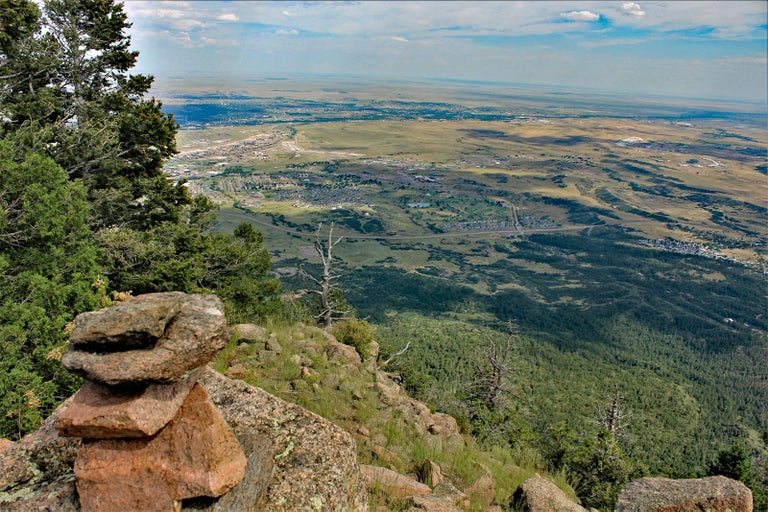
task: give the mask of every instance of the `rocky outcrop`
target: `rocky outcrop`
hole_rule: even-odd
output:
[[[14,442],[7,439],[1,438],[0,439],[0,453],[13,446]]]
[[[258,494],[253,495],[253,479],[260,476],[249,474],[222,499],[242,499],[249,502],[249,508],[233,509],[219,508],[213,503],[204,508],[197,504],[189,510],[250,510],[254,511],[267,510],[289,512],[303,510],[335,510],[364,511],[368,509],[364,483],[357,461],[355,441],[350,434],[332,423],[296,405],[288,403],[256,387],[241,381],[231,380],[208,368],[199,380],[212,399],[243,446],[250,444],[254,435],[269,439],[269,449],[265,457],[274,468],[267,484]]]
[[[440,497],[432,495],[416,495],[410,497],[407,503],[411,507],[407,510],[410,512],[463,512],[465,509],[460,508],[446,500]]]
[[[368,507],[362,475],[356,461],[355,442],[348,433],[330,422],[296,405],[288,403],[254,386],[228,378],[206,367],[198,381],[237,439],[247,459],[245,474],[241,481],[220,498],[204,497],[182,500],[180,510],[218,512],[271,510],[278,512],[332,510],[367,511]],[[76,453],[82,442],[80,438],[61,436],[54,426],[59,416],[71,403],[71,399],[52,414],[39,429],[0,453],[0,510],[24,512],[32,510],[44,510],[68,512],[81,510],[75,486],[73,468]]]
[[[150,382],[175,382],[191,370],[207,363],[222,349],[232,335],[227,327],[222,302],[214,295],[189,295],[179,292],[167,292],[136,296],[105,309],[78,315],[71,337],[69,350],[62,358],[62,364],[68,369],[93,381],[109,385],[121,385]]]
[[[470,508],[470,501],[468,495],[457,488],[452,484],[444,480],[433,488],[433,495],[442,499],[452,504],[453,505],[466,510]]]
[[[375,386],[381,397],[382,402],[388,406],[394,407],[402,412],[404,417],[412,420],[414,428],[422,435],[440,436],[446,443],[464,444],[457,422],[452,416],[438,412],[432,413],[425,404],[408,396],[399,384],[398,384],[386,373],[378,369],[375,374]]]
[[[233,327],[234,332],[240,341],[246,341],[255,342],[267,340],[267,332],[263,327],[252,324],[238,324]]]
[[[560,489],[551,481],[536,474],[520,484],[515,491],[510,499],[510,508],[513,510],[519,510],[525,512],[549,512],[553,511],[564,512],[587,512],[586,509],[575,503]]]
[[[616,506],[616,512],[685,512],[712,511],[753,512],[753,500],[751,491],[741,482],[721,476],[707,478],[680,480],[661,478],[643,478],[630,483],[621,491]]]
[[[186,350],[173,334],[180,331],[179,320],[194,313],[195,323],[207,322],[211,347],[221,346],[222,329],[216,326],[215,301],[173,293],[134,297],[120,306],[120,312],[89,314],[76,324],[69,361],[95,361],[99,364],[72,366],[90,381],[52,416],[38,433],[49,439],[45,443],[25,441],[27,448],[20,450],[15,442],[6,449],[13,457],[0,454],[0,478],[6,477],[0,500],[1,510],[100,510],[94,497],[108,495],[111,509],[135,510],[254,511],[332,510],[367,511],[366,481],[358,464],[355,438],[332,423],[246,383],[226,377],[206,367],[175,371],[164,351]],[[423,435],[431,443],[464,445],[454,418],[431,410],[421,402],[411,399],[389,375],[377,371],[374,361],[362,361],[357,351],[319,329],[301,325],[301,331],[280,338],[258,326],[243,324],[234,327],[238,342],[227,376],[257,379],[258,371],[285,359],[301,370],[288,384],[292,389],[314,393],[331,390],[361,403],[370,400],[393,404],[376,409],[382,414],[396,412],[407,435]],[[387,482],[408,480],[417,487],[403,495],[388,485],[385,494],[394,504],[418,510],[467,510],[471,503],[468,495],[444,481],[439,465],[432,463],[420,478],[429,481],[429,486],[381,467],[374,471],[388,473]],[[403,461],[396,445],[388,447],[383,436],[362,426],[352,432],[373,453],[380,451],[382,466],[391,456],[394,468]],[[467,489],[478,503],[493,501],[493,482],[484,479]],[[190,351],[206,360],[213,352],[200,334]],[[147,377],[157,361],[163,373],[155,379]],[[135,373],[131,369],[139,352],[147,353]],[[114,368],[118,380],[105,379],[105,368]],[[126,488],[140,489],[143,496],[129,493]],[[207,302],[210,307],[188,307]],[[244,458],[230,455],[241,450]],[[239,483],[232,475],[242,474]],[[28,450],[33,445],[45,448]]]
[[[419,481],[432,488],[435,487],[444,481],[444,478],[440,466],[431,460],[426,460],[418,470],[417,474]]]
[[[69,405],[70,398],[54,411],[52,415],[43,422],[38,430],[26,436],[0,453],[0,510],[25,512],[34,510],[70,512],[80,510],[76,492],[74,475],[72,470],[76,454],[81,444],[81,438],[62,438],[54,426],[61,411]]]
[[[465,494],[473,498],[477,502],[482,503],[488,508],[494,500],[496,495],[495,491],[496,485],[491,474],[487,472],[465,490]]]
[[[449,485],[445,486],[456,492],[438,492],[439,486],[433,491],[430,487],[409,477],[383,467],[367,465],[361,465],[361,470],[367,486],[370,492],[385,496],[387,502],[397,501],[400,506],[408,506],[408,510],[414,512],[418,511],[429,512],[460,512],[470,506],[465,494]],[[455,502],[461,502],[465,507],[460,509]],[[446,485],[441,482],[440,486]]]
[[[209,362],[229,339],[222,302],[214,295],[188,295],[177,291],[132,297],[109,308],[76,316],[69,350],[62,359],[63,366],[84,376],[87,381],[60,414],[55,426],[62,436],[84,438],[74,463],[75,482],[81,509],[87,511],[116,510],[175,511],[183,499],[201,496],[219,497],[241,480],[245,471],[246,459],[236,439],[202,387],[196,383],[200,372],[196,368]]]

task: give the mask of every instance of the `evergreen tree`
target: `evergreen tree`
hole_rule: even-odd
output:
[[[228,318],[232,321],[252,321],[276,312],[280,306],[278,295],[281,288],[278,279],[267,277],[270,267],[270,256],[263,242],[263,235],[249,223],[239,223],[232,236],[221,234],[212,234],[207,237],[210,243],[209,255],[205,265],[205,271],[200,280],[200,286],[204,289],[215,290],[226,304]]]
[[[173,184],[162,173],[162,161],[176,152],[175,141],[176,125],[171,115],[162,112],[160,102],[144,97],[152,85],[153,77],[127,73],[137,62],[138,52],[130,51],[130,38],[125,31],[130,27],[121,5],[109,0],[47,0],[41,14],[30,1],[14,0],[4,6],[2,18],[14,29],[0,42],[0,86],[5,130],[25,134],[27,146],[39,152],[45,152],[64,168],[71,179],[82,178],[93,206],[89,221],[92,227],[127,226],[145,230],[162,221],[178,221],[181,207],[191,202],[182,184]]]
[[[36,427],[40,420],[60,401],[74,392],[79,384],[79,379],[65,371],[58,361],[67,339],[65,327],[78,313],[98,307],[103,287],[98,261],[99,251],[92,241],[90,230],[85,221],[88,206],[84,186],[78,181],[68,181],[65,172],[50,159],[38,154],[29,154],[20,162],[14,161],[13,141],[3,140],[0,144],[0,259],[0,384],[0,436],[16,438]]]
[[[742,441],[736,441],[730,448],[720,451],[715,460],[711,465],[709,471],[711,475],[720,475],[740,481],[746,485],[751,487],[754,483],[754,476],[751,459],[751,455]]]
[[[270,262],[260,234],[249,225],[239,227],[234,236],[207,233],[213,221],[214,204],[202,197],[192,198],[183,183],[172,183],[162,172],[163,161],[175,152],[176,125],[171,115],[163,113],[159,101],[144,98],[152,85],[152,77],[128,74],[139,54],[130,50],[129,25],[121,4],[110,0],[46,0],[40,9],[30,0],[0,0],[0,261],[0,408],[0,436],[18,437],[33,429],[54,406],[73,392],[80,381],[63,369],[58,361],[68,337],[64,327],[79,313],[107,305],[107,290],[138,293],[173,290],[219,294],[242,321],[275,309],[280,283],[267,277]]]
[[[575,482],[574,489],[585,507],[592,507],[602,510],[608,509],[612,510],[621,488],[629,482],[646,474],[647,470],[627,456],[623,452],[609,431],[603,429],[594,437],[586,438],[566,454],[562,461],[567,470],[569,477]]]

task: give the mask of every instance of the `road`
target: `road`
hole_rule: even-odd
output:
[[[554,228],[503,230],[491,230],[457,231],[441,233],[429,233],[418,235],[399,234],[389,235],[339,234],[346,239],[355,240],[385,240],[389,241],[406,240],[416,240],[459,237],[500,235],[507,236],[536,234],[537,233],[546,233],[582,230],[596,225],[574,225]],[[253,218],[251,215],[241,210],[237,210],[242,218],[251,223],[290,234],[301,236],[305,236],[314,239],[315,233],[294,230],[276,225],[268,222]]]

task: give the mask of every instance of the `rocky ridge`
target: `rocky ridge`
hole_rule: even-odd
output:
[[[461,453],[467,446],[453,417],[431,411],[426,405],[407,396],[393,376],[377,368],[375,346],[366,361],[353,349],[319,328],[297,325],[289,334],[251,325],[234,326],[235,337],[211,363],[215,369],[207,366],[185,375],[205,392],[232,432],[247,459],[243,479],[222,496],[187,498],[177,503],[174,510],[236,511],[257,510],[437,511],[476,510],[497,511],[514,509],[544,512],[556,503],[557,510],[584,510],[546,478],[526,473],[512,464],[502,469],[522,484],[507,490],[494,481],[493,473],[482,464],[463,474],[444,458],[412,465],[413,456],[405,452],[397,434],[420,440],[430,453]],[[62,436],[54,425],[63,425],[61,415],[72,405],[74,397],[66,401],[37,431],[15,443],[0,443],[0,510],[80,510],[73,469],[82,439]],[[128,429],[148,430],[155,427],[134,424],[136,415],[126,414]],[[308,407],[332,419],[333,423],[310,411]],[[732,508],[736,511],[751,512],[751,508]],[[292,404],[274,395],[288,397]]]

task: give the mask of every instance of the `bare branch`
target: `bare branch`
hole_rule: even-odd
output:
[[[631,422],[631,413],[626,406],[624,397],[620,392],[617,384],[615,390],[606,396],[603,403],[596,412],[596,419],[597,423],[606,429],[615,440],[624,434],[625,429],[628,428]]]
[[[320,257],[323,265],[322,275],[318,277],[313,276],[302,269],[298,269],[300,274],[314,283],[317,288],[313,290],[307,290],[307,293],[318,295],[320,299],[320,313],[314,317],[327,329],[331,327],[334,320],[349,318],[349,308],[343,309],[339,306],[343,304],[338,300],[340,290],[335,282],[341,276],[333,274],[333,248],[341,242],[343,237],[333,237],[334,222],[330,226],[326,240],[321,239],[322,223],[319,224],[315,235],[316,239],[314,243],[315,250]]]
[[[489,408],[493,410],[502,409],[506,404],[507,397],[512,391],[512,387],[509,381],[509,376],[512,372],[512,357],[514,352],[513,339],[518,333],[518,328],[510,321],[508,327],[508,335],[503,343],[498,343],[487,336],[485,346],[474,363],[475,375],[470,385],[471,394],[474,398],[478,399]]]
[[[411,343],[410,339],[407,344],[401,349],[391,356],[386,360],[379,365],[378,368],[380,369],[387,365],[393,360],[407,351]]]

